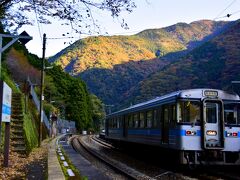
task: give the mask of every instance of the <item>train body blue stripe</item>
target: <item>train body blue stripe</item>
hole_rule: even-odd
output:
[[[129,135],[146,135],[161,136],[161,133],[162,131],[158,129],[129,129],[128,132]],[[186,130],[180,129],[182,130],[176,129],[171,129],[173,130],[169,130],[169,135],[174,136],[186,136]],[[109,131],[110,133],[119,134],[117,133],[121,134],[123,130],[124,129],[110,129]],[[202,134],[201,130],[197,130],[195,136],[201,136]],[[238,133],[238,138],[240,138],[240,130]],[[225,131],[225,137],[227,137],[227,131]]]
[[[170,131],[169,135],[182,136],[186,136],[186,130],[180,129],[182,130],[176,129],[174,130],[170,130]],[[195,137],[196,136],[201,136],[201,132],[202,131],[198,130],[197,129]]]
[[[131,135],[161,135],[161,130],[156,130],[158,129],[152,130],[136,129],[137,130],[130,129],[129,131],[128,129],[128,134]],[[173,129],[175,130],[170,130],[169,133],[169,135],[176,136],[186,136],[186,130],[185,130]],[[199,130],[198,129],[195,136],[201,136],[201,131]]]
[[[151,130],[149,129],[143,130],[145,129],[139,129],[141,130],[137,129],[139,130],[135,129],[137,130],[130,129],[129,131],[128,129],[128,134],[131,135],[152,135],[157,136],[158,134],[158,137],[161,133],[161,131],[156,129]]]
[[[225,137],[229,137],[227,135],[227,131],[225,131]],[[240,131],[238,131],[238,138],[240,138]],[[231,136],[230,135],[230,137],[231,137]]]

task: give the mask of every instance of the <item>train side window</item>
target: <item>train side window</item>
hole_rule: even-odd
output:
[[[236,124],[236,119],[234,117],[234,111],[232,110],[225,110],[224,113],[224,118],[226,123],[229,124]]]
[[[130,115],[128,115],[128,127],[132,128],[133,126],[133,117],[130,113]]]
[[[180,101],[178,111],[180,111],[179,113],[179,117],[178,117],[179,122],[188,122],[193,123],[200,122],[200,102],[198,101]]]
[[[169,109],[167,105],[165,106],[164,104],[163,109],[163,119],[164,123],[168,123],[169,121]]]
[[[176,125],[176,105],[174,104],[170,105],[169,106],[169,120],[171,125],[174,126]]]
[[[115,128],[120,128],[120,117],[118,117],[116,118],[117,122],[117,127]]]
[[[110,121],[110,127],[113,128],[113,118],[111,118]]]
[[[114,128],[115,124],[115,120],[116,119],[112,118],[112,128]]]
[[[225,123],[230,124],[237,124],[237,105],[235,104],[226,104],[228,105],[224,105],[224,117]]]
[[[153,111],[152,110],[148,110],[150,111],[147,111],[147,116],[146,114],[147,120],[147,128],[151,128],[152,126],[153,115]]]
[[[157,128],[159,124],[158,121],[159,114],[157,109],[154,109],[153,112],[153,127],[156,128]]]
[[[112,128],[115,128],[115,120],[116,119],[112,118]]]
[[[115,118],[114,119],[114,128],[117,128],[118,126],[118,121],[117,117]]]
[[[138,114],[136,112],[133,116],[134,124],[134,128],[138,128],[139,126]]]
[[[113,128],[116,128],[117,126],[117,119],[115,117],[113,120]]]
[[[119,116],[121,117],[118,117],[118,121],[119,123],[118,122],[119,127],[117,128],[122,128],[123,126],[123,116]]]
[[[113,127],[112,126],[112,119],[107,119],[109,128]]]
[[[140,124],[140,128],[144,128],[145,126],[145,117],[144,112],[140,112],[139,118]]]

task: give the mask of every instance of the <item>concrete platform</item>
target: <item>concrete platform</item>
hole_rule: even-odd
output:
[[[56,140],[59,138],[56,138],[52,140],[49,145],[48,150],[48,179],[51,180],[65,180],[65,178],[60,165],[57,157],[56,148]]]
[[[96,168],[87,160],[74,150],[71,146],[67,144],[67,142],[60,141],[59,143],[61,144],[64,151],[67,155],[69,159],[70,159],[72,163],[79,171],[81,176],[84,176],[88,178],[88,180],[94,180],[98,179],[105,180],[109,180],[110,178],[105,175],[100,171]]]

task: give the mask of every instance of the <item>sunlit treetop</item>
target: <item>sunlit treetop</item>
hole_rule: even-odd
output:
[[[110,15],[114,18],[119,18],[122,28],[128,28],[127,24],[121,16],[121,12],[132,12],[136,6],[133,0],[1,0],[0,5],[0,18],[3,25],[9,29],[7,30],[15,31],[20,28],[24,25],[33,25],[37,18],[39,23],[50,24],[54,19],[59,21],[63,25],[70,25],[75,32],[84,34],[85,33],[90,34],[99,32],[99,25],[97,22],[98,17],[92,12],[96,11],[101,12],[100,10],[110,12]]]

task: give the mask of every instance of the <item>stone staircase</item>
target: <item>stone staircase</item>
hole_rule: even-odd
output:
[[[12,107],[11,124],[10,122],[11,128],[11,141],[12,151],[17,152],[23,155],[26,155],[26,147],[24,135],[23,124],[23,109],[21,101],[21,94],[19,93],[13,93],[12,96]]]

